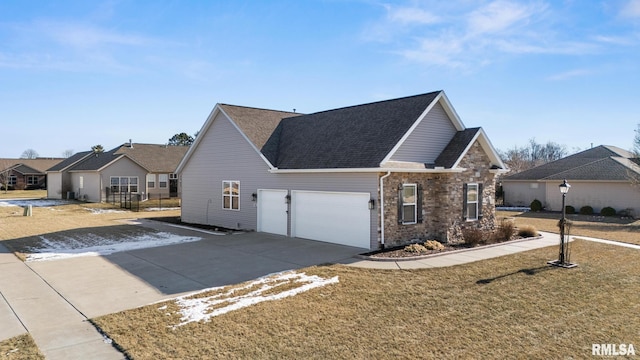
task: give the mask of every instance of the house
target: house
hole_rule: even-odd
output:
[[[571,205],[577,210],[584,206],[591,206],[597,214],[603,207],[612,207],[618,211],[630,209],[635,215],[640,214],[640,190],[631,179],[633,177],[640,178],[640,161],[631,153],[614,146],[601,145],[534,168],[504,177],[501,182],[503,188],[505,205],[516,206],[528,206],[534,199],[538,199],[548,211],[562,211],[561,198],[558,186],[565,178],[571,187],[566,199],[566,205]]]
[[[496,175],[504,171],[505,167],[482,129],[465,127],[442,90],[425,94],[325,111],[307,115],[223,104],[217,104],[208,117],[194,143],[180,163],[177,170],[181,183],[181,215],[184,222],[258,231],[372,249],[401,245],[417,239],[434,239],[453,242],[460,241],[462,228],[490,229],[495,226],[494,192]]]
[[[0,188],[4,188],[4,184],[8,184],[8,189],[22,190],[39,189],[45,189],[47,185],[46,180],[46,169],[64,160],[63,158],[37,158],[35,159],[0,159]]]
[[[92,202],[99,202],[124,194],[135,194],[140,195],[141,199],[177,197],[178,185],[175,169],[180,161],[187,151],[188,147],[132,143],[131,141],[108,151],[104,152],[88,151],[77,153],[47,170],[48,186],[48,197],[53,199],[74,198]]]

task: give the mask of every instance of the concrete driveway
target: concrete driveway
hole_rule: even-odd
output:
[[[245,233],[230,235],[217,235],[192,229],[180,228],[156,221],[137,220],[132,224],[181,235],[202,237],[201,241],[161,247],[127,251],[99,257],[82,257],[53,261],[31,262],[27,265],[40,276],[87,318],[91,318],[140,306],[188,292],[246,281],[276,272],[326,263],[357,261],[352,256],[368,250],[364,249],[261,233]]]

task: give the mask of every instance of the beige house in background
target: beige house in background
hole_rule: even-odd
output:
[[[139,144],[129,142],[108,151],[100,153],[89,151],[78,153],[47,170],[47,178],[48,182],[47,197],[53,199],[76,199],[92,202],[99,202],[118,197],[122,194],[133,194],[140,195],[140,199],[177,197],[178,193],[178,182],[175,173],[175,168],[189,148],[184,146],[172,146],[153,144]]]
[[[634,157],[632,153],[614,146],[601,145],[544,165],[504,177],[502,181],[505,206],[529,206],[532,201],[536,199],[542,202],[544,209],[552,211],[562,211],[562,198],[558,187],[565,178],[571,187],[566,199],[566,204],[574,207],[577,211],[584,206],[592,206],[596,214],[604,207],[613,207],[617,212],[626,211],[636,216],[640,216],[640,188],[630,178],[635,177],[640,178],[640,159]]]

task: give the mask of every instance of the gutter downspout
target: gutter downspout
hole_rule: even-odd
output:
[[[384,250],[385,244],[385,230],[384,223],[385,225],[384,208],[384,187],[383,180],[391,174],[391,171],[387,171],[387,174],[380,177],[380,181],[379,185],[380,191],[380,212],[381,226],[380,224],[381,232],[381,245]]]

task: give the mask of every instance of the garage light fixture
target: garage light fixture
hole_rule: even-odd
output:
[[[252,193],[251,195],[252,199],[250,199],[254,202],[258,201],[257,200],[257,193]]]
[[[290,204],[291,200],[291,195],[287,194],[285,197],[285,203]]]
[[[370,211],[371,210],[375,209],[375,201],[374,199],[370,199],[368,203],[368,207]]]

